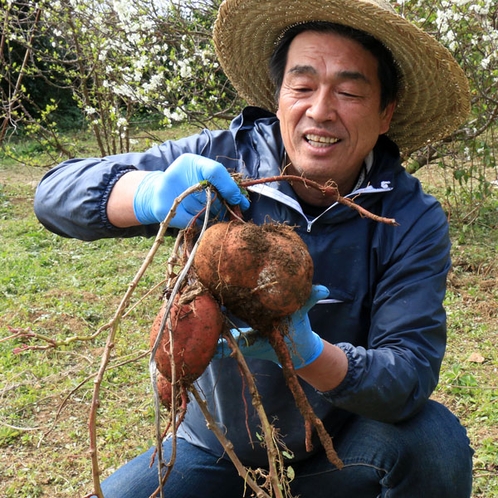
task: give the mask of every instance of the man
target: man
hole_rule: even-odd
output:
[[[38,189],[34,207],[41,222],[58,234],[86,239],[154,234],[180,192],[204,179],[210,181],[228,203],[241,206],[245,218],[259,224],[272,220],[291,224],[307,245],[315,265],[314,286],[309,303],[291,318],[290,336],[297,347],[294,363],[309,401],[331,435],[344,468],[339,471],[327,459],[316,437],[313,452],[305,450],[303,420],[285,383],[276,358],[264,340],[243,348],[267,413],[293,457],[289,462],[296,476],[290,484],[293,497],[470,497],[473,454],[464,430],[447,408],[429,399],[437,381],[445,346],[446,326],[443,305],[446,275],[450,266],[447,223],[442,209],[401,166],[399,147],[406,153],[448,134],[465,120],[470,105],[466,79],[451,55],[433,39],[395,14],[383,0],[225,0],[221,7],[213,35],[220,63],[238,91],[250,104],[232,123],[229,130],[209,131],[174,142],[165,143],[145,153],[68,161],[47,174]],[[164,489],[166,496],[234,498],[251,494],[204,420],[198,406],[192,400],[181,428],[176,463]],[[268,466],[265,449],[255,443],[260,426],[233,359],[224,355],[221,349],[197,384],[210,410],[244,464],[256,469]],[[340,192],[378,215],[397,219],[396,228],[359,217],[354,211],[301,184],[282,182],[251,188],[248,203],[226,169],[256,178],[283,173],[303,176],[323,184],[334,180]],[[148,497],[157,487],[157,470],[149,468],[150,452],[131,461],[102,483],[105,498]],[[204,204],[203,195],[191,195],[180,206],[171,226],[184,228]],[[212,215],[223,215],[223,206],[217,200]],[[171,442],[166,440],[163,451],[168,459]]]

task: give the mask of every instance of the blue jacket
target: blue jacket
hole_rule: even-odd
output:
[[[291,224],[307,244],[315,266],[314,282],[327,286],[330,291],[329,298],[318,303],[309,313],[313,329],[325,339],[344,349],[349,361],[348,373],[343,382],[333,391],[321,393],[302,383],[316,414],[322,418],[332,436],[353,413],[386,422],[395,423],[411,416],[422,407],[436,386],[447,339],[443,305],[450,247],[446,217],[438,202],[424,193],[418,180],[407,173],[401,165],[397,146],[381,136],[373,152],[373,163],[363,182],[350,196],[373,213],[395,219],[400,225],[395,227],[360,217],[356,211],[337,203],[318,216],[310,207],[302,207],[290,186],[286,182],[253,188],[250,193],[251,206],[245,217],[261,224],[270,219]],[[157,226],[117,229],[107,221],[105,207],[110,190],[122,174],[133,169],[163,170],[180,154],[190,152],[205,155],[248,177],[267,177],[280,173],[284,152],[278,121],[274,115],[251,106],[235,119],[228,130],[203,132],[197,135],[157,146],[143,154],[133,153],[97,159],[69,160],[46,174],[37,189],[35,211],[41,222],[56,234],[88,240],[100,238],[156,234]],[[266,463],[266,452],[258,442],[259,422],[233,358],[214,359],[198,383],[211,411],[234,445],[237,453],[244,463],[258,466]],[[298,461],[306,457],[303,421],[285,384],[279,366],[267,361],[250,359],[249,364],[254,373],[269,420],[274,422],[289,449]],[[182,437],[221,455],[223,451],[193,400],[181,428]]]

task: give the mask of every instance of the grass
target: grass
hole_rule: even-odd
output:
[[[87,243],[55,236],[39,225],[32,211],[34,188],[43,170],[3,161],[0,171],[0,496],[9,498],[82,496],[91,490],[91,467],[89,456],[87,421],[93,388],[93,374],[98,370],[107,332],[90,341],[85,339],[109,321],[152,244],[149,239],[109,240]],[[434,396],[452,409],[466,426],[475,449],[475,474],[473,498],[498,498],[498,353],[496,346],[498,338],[498,201],[495,195],[481,205],[481,215],[471,224],[452,224],[454,267],[450,276],[446,302],[449,321],[449,342],[439,385]],[[148,331],[160,304],[158,290],[137,307],[121,325],[111,363],[104,382],[98,417],[98,446],[103,477],[129,459],[152,445],[154,437],[152,396],[148,378],[147,357],[136,359],[148,351]],[[171,241],[167,240],[133,296],[136,300],[162,279]],[[13,338],[17,333],[30,331],[63,343],[73,336],[80,336],[81,340],[64,344],[55,349],[31,350],[24,348],[45,343],[29,337]]]
[[[32,213],[34,187],[32,179],[42,172],[30,171],[28,175],[3,171],[0,194],[0,335],[0,489],[1,497],[82,496],[90,487],[91,469],[88,454],[87,418],[93,389],[92,376],[98,369],[107,333],[91,341],[80,341],[53,349],[15,353],[25,347],[44,343],[28,338],[1,340],[21,332],[35,332],[61,342],[75,336],[89,336],[110,319],[151,246],[151,240],[138,238],[126,240],[104,240],[93,243],[85,243],[55,236],[42,228]],[[108,469],[152,445],[153,439],[153,411],[148,376],[147,358],[131,361],[148,350],[148,330],[160,304],[158,290],[123,323],[111,364],[131,360],[128,364],[110,370],[103,387],[105,402],[99,417],[102,468]],[[142,280],[136,295],[142,294],[163,278],[169,244],[165,244],[157,256],[154,265]],[[66,406],[57,418],[57,410],[69,395]]]

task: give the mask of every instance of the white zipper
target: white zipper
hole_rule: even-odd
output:
[[[310,219],[305,215],[299,202],[286,194],[266,184],[259,184],[248,187],[248,190],[275,200],[280,202],[285,205],[294,209],[299,212],[306,221],[307,225],[307,233],[311,232],[312,227],[315,222],[339,203],[336,202],[323,211],[320,215],[312,219]],[[375,188],[370,185],[361,189],[357,189],[344,197],[350,198],[363,194],[372,194],[390,191],[393,189],[390,185],[390,181],[383,181],[381,184],[381,188]]]

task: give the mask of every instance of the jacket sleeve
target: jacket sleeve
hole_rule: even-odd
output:
[[[385,238],[376,247],[395,245],[394,249],[387,251],[383,249],[374,250],[374,265],[378,270],[370,313],[371,318],[367,343],[364,348],[344,342],[337,344],[347,355],[349,362],[348,374],[337,388],[323,394],[334,406],[384,422],[397,422],[409,417],[422,407],[437,385],[440,368],[446,345],[446,318],[443,303],[446,287],[446,278],[450,265],[450,245],[446,218],[438,203],[433,201],[424,212],[416,214],[417,220],[403,219],[397,221],[410,225],[409,229],[401,232],[394,242]],[[389,254],[388,260],[384,261],[379,254]]]
[[[88,241],[102,238],[135,236],[139,235],[152,236],[157,232],[158,225],[117,228],[110,223],[107,217],[106,207],[111,190],[117,181],[126,173],[133,170],[165,170],[171,162],[183,153],[189,152],[208,155],[211,149],[212,135],[207,132],[201,134],[175,141],[169,141],[154,147],[143,153],[128,153],[100,158],[74,159],[66,161],[51,170],[43,177],[36,190],[34,205],[35,213],[41,223],[49,230],[59,235]]]

